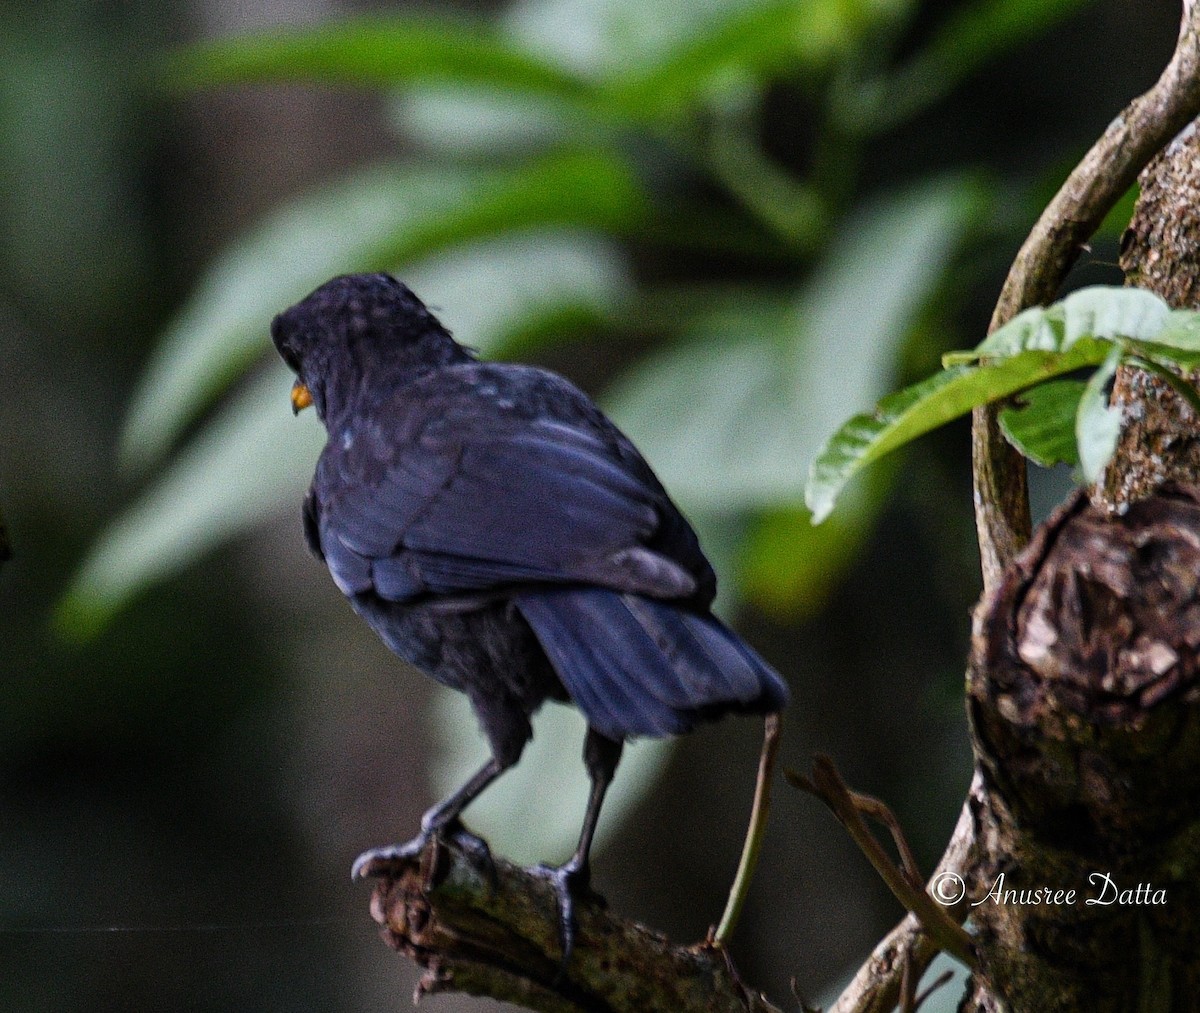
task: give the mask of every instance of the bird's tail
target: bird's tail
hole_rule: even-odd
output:
[[[697,722],[731,711],[773,712],[784,708],[789,692],[780,677],[747,645],[712,614],[687,610],[668,602],[596,588],[539,590],[518,595],[515,602],[536,635],[568,693],[595,729],[614,740],[639,735],[657,737],[689,731]]]

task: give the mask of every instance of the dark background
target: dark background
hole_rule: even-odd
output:
[[[50,615],[96,536],[139,490],[117,467],[117,436],[126,405],[155,341],[213,257],[249,224],[290,197],[404,147],[377,91],[243,86],[179,97],[148,86],[139,61],[172,45],[255,27],[318,22],[383,5],[275,0],[250,12],[228,1],[59,3],[4,6],[0,41],[0,502],[16,557],[0,570],[0,1007],[27,1010],[369,1010],[407,1007],[415,973],[376,940],[363,887],[349,884],[349,861],[363,847],[409,836],[433,794],[426,775],[432,686],[394,661],[357,620],[301,543],[297,503],[144,592],[90,641],[76,644],[54,632]],[[971,771],[960,689],[970,609],[978,593],[965,426],[929,436],[902,460],[884,509],[814,613],[742,608],[738,625],[793,685],[783,763],[801,769],[815,751],[831,752],[850,783],[893,804],[928,870],[952,828]],[[1150,85],[1170,54],[1179,15],[1175,5],[1099,0],[976,71],[909,124],[872,140],[850,204],[940,170],[981,169],[999,197],[994,225],[946,283],[956,294],[931,353],[980,340],[1010,257],[1056,183],[1127,100]],[[596,882],[613,906],[682,940],[698,939],[719,914],[740,845],[759,736],[756,721],[728,721],[687,738],[597,855]],[[787,1005],[789,980],[812,1002],[858,962],[901,913],[843,833],[817,803],[780,784],[762,864],[735,947],[744,975]],[[597,395],[645,349],[595,333],[537,354]],[[801,168],[812,158],[803,89],[783,84],[768,97],[763,145],[781,164]],[[646,243],[633,251],[642,276],[733,277],[749,268],[698,257],[680,261]],[[1113,230],[1087,254],[1077,279],[1119,283]],[[913,47],[958,5],[919,3],[904,45]],[[1062,475],[1036,485],[1044,507],[1063,489]],[[480,1008],[468,999],[436,997],[436,1008]]]

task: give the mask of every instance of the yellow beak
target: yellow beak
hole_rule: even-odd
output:
[[[294,414],[297,414],[304,409],[310,406],[313,402],[311,393],[305,384],[301,380],[296,380],[291,391],[291,402]]]

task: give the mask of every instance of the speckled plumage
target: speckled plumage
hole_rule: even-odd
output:
[[[306,389],[329,434],[304,507],[305,535],[355,609],[394,652],[441,682],[467,694],[491,745],[494,761],[422,822],[425,832],[436,832],[501,771],[516,762],[531,733],[529,717],[548,697],[574,702],[590,724],[585,759],[595,785],[575,870],[586,874],[586,851],[601,799],[627,736],[676,734],[728,711],[774,711],[786,704],[787,690],[777,675],[710,612],[716,578],[691,529],[634,446],[587,397],[562,377],[536,367],[481,362],[456,342],[408,289],[385,274],[337,277],[273,321],[272,340]]]

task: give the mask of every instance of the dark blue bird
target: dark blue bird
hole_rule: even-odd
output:
[[[548,699],[573,702],[588,720],[583,756],[592,785],[578,849],[564,866],[539,870],[553,881],[561,903],[565,960],[573,938],[573,896],[588,889],[590,845],[604,796],[627,737],[676,735],[730,711],[772,713],[786,706],[788,691],[776,672],[709,611],[717,582],[692,530],[638,451],[588,397],[559,375],[531,366],[480,362],[457,342],[412,292],[387,274],[336,277],[272,321],[272,341],[298,377],[291,396],[296,411],[313,404],[329,435],[302,512],[307,540],[355,609],[395,653],[445,685],[467,694],[493,755],[464,786],[425,814],[415,840],[366,852],[355,862],[355,876],[385,874],[441,832],[465,833],[457,820],[464,807],[518,758],[531,735],[530,716]]]

